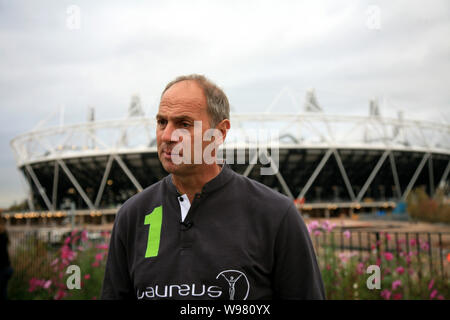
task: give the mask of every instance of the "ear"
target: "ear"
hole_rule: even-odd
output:
[[[220,131],[222,135],[223,139],[223,143],[224,142],[226,138],[227,132],[230,129],[231,125],[230,121],[229,119],[225,119],[220,122],[220,123],[216,125],[216,129]]]

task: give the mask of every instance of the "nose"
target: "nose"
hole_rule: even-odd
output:
[[[164,129],[163,128],[161,138],[162,142],[168,143],[173,142],[177,142],[173,134],[173,132],[175,129],[175,128],[171,122],[168,122]]]

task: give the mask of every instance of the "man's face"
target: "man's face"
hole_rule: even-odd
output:
[[[190,80],[186,80],[174,84],[163,95],[159,106],[159,110],[157,116],[157,140],[158,156],[165,170],[170,173],[179,174],[187,173],[192,170],[194,164],[194,121],[201,121],[202,125],[201,136],[199,131],[195,139],[200,139],[201,143],[201,150],[196,151],[203,153],[204,149],[210,142],[203,142],[202,138],[205,131],[210,128],[210,119],[207,110],[207,105],[206,98],[201,87],[194,81]],[[184,150],[179,144],[183,139],[187,139],[184,143],[190,143],[190,164],[183,162],[179,164],[174,163],[173,157],[176,152],[182,158]]]

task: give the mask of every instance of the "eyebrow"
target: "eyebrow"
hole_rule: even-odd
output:
[[[170,117],[175,121],[189,120],[191,121],[195,120],[193,118],[187,115],[182,115],[178,116]],[[156,117],[156,119],[167,119],[167,117],[163,115],[159,114],[157,114]]]

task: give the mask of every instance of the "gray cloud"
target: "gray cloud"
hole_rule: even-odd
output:
[[[290,87],[301,106],[306,88],[315,86],[319,101],[329,113],[368,114],[368,99],[377,96],[382,103],[382,114],[392,115],[403,109],[410,117],[442,121],[449,109],[450,93],[450,44],[447,39],[450,32],[450,3],[445,0],[428,2],[418,1],[312,1],[166,1],[162,2],[122,1],[0,1],[0,108],[1,112],[0,163],[0,206],[5,206],[24,196],[9,144],[11,138],[28,130],[64,105],[67,123],[85,121],[87,105],[95,106],[98,119],[118,118],[125,115],[131,94],[139,93],[148,113],[155,112],[155,103],[164,84],[177,75],[191,72],[204,73],[224,87],[235,110],[253,112],[265,110],[283,87]],[[81,28],[73,31],[67,28],[67,8],[74,4],[81,8]],[[367,28],[367,9],[371,4],[380,7],[381,24],[379,31]],[[295,111],[288,98],[282,96],[278,110]]]

